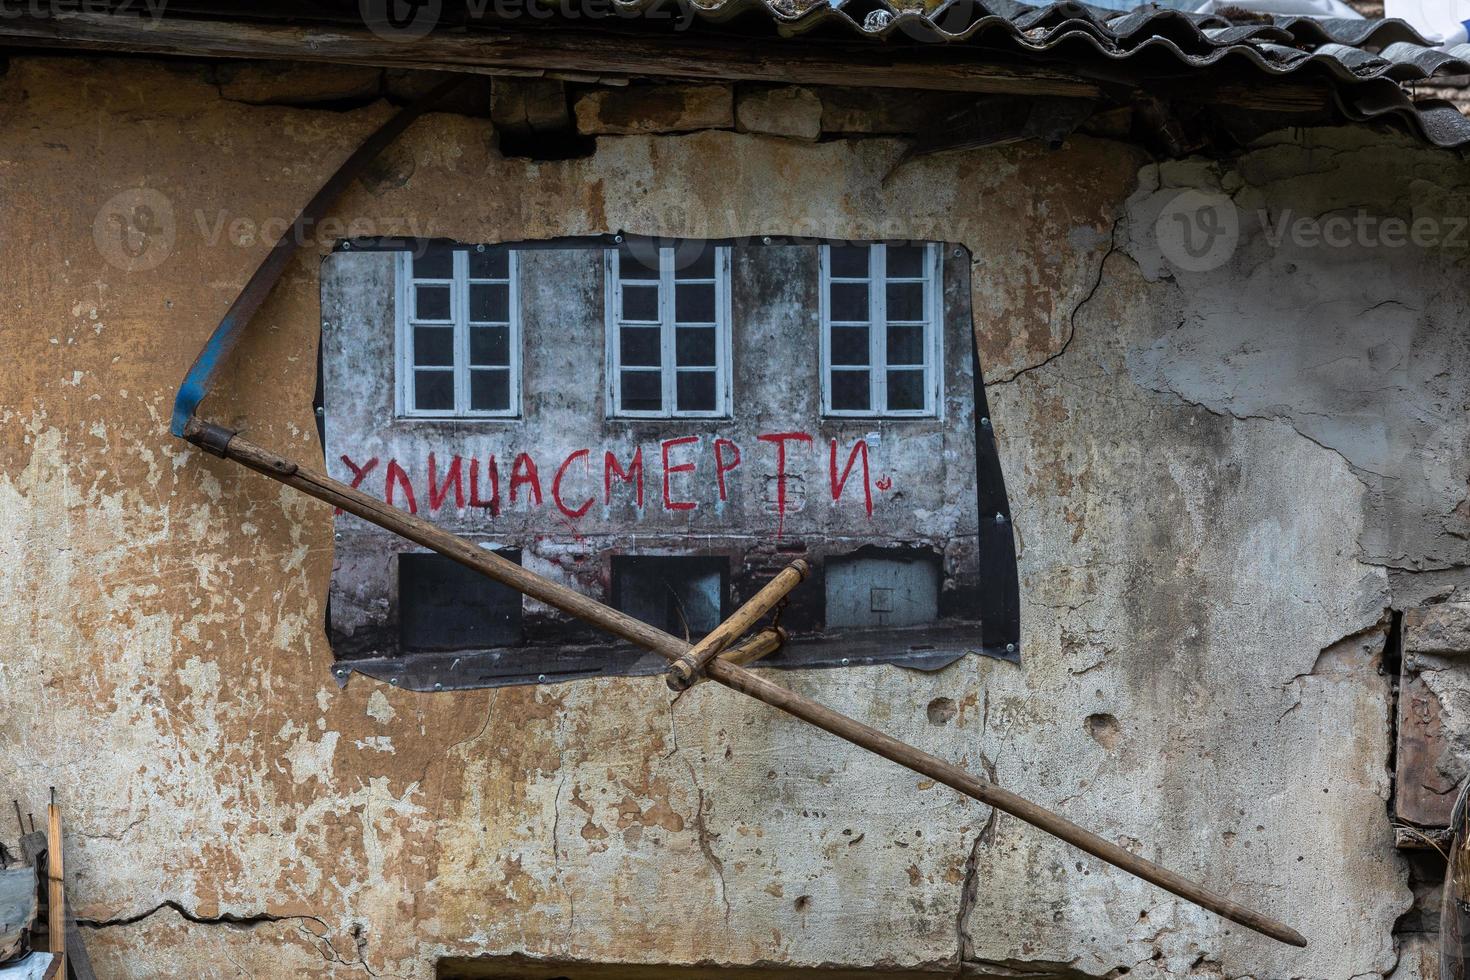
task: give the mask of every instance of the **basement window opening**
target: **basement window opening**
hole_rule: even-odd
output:
[[[673,635],[697,639],[711,632],[725,617],[729,590],[729,562],[723,558],[675,556],[615,556],[612,561],[612,605],[623,612]]]
[[[522,644],[522,594],[437,553],[404,553],[397,555],[399,598],[399,637],[401,650],[412,652],[436,652],[495,648]],[[494,553],[519,565],[522,557],[518,549],[501,549]]]
[[[906,627],[932,624],[940,619],[939,599],[943,572],[937,555],[925,549],[864,549],[852,554],[827,559],[825,582],[826,623],[829,628]]]

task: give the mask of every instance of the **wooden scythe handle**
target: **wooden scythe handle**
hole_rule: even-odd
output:
[[[1292,946],[1306,947],[1306,939],[1289,927],[1141,857],[1016,794],[990,784],[955,765],[898,740],[718,656],[706,666],[706,675],[723,685],[776,708],[983,803],[1017,817],[1106,862],[1238,924]],[[676,662],[691,649],[687,643],[570,588],[547,579],[420,518],[405,513],[358,490],[251,443],[222,427],[191,417],[183,437],[215,454],[239,463],[446,556],[501,583]]]

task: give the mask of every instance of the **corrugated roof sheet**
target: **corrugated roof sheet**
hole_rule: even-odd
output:
[[[1414,100],[1403,84],[1470,73],[1470,43],[1442,51],[1401,20],[1318,19],[1294,16],[1236,22],[1218,14],[1195,14],[1153,5],[1120,12],[1067,0],[1039,7],[1010,0],[950,0],[934,5],[897,3],[892,0],[705,0],[693,4],[700,17],[715,22],[762,10],[783,36],[823,29],[884,41],[972,45],[1071,63],[1095,59],[1114,62],[1170,57],[1185,69],[1248,65],[1265,78],[1330,78],[1340,111],[1352,120],[1397,119],[1435,147],[1456,148],[1470,145],[1470,121],[1452,103],[1438,99]],[[623,10],[645,9],[659,0],[613,0]],[[1158,73],[1157,62],[1150,60],[1149,74]]]

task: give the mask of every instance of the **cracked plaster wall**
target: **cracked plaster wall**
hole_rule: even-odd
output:
[[[16,59],[0,83],[1,252],[13,273],[0,323],[11,360],[0,376],[0,644],[0,794],[36,811],[53,783],[67,806],[70,887],[103,976],[431,975],[436,957],[512,954],[585,961],[875,965],[1036,977],[1382,977],[1396,968],[1393,922],[1411,901],[1388,822],[1390,683],[1377,671],[1400,569],[1454,570],[1459,539],[1446,532],[1465,485],[1463,411],[1462,371],[1463,260],[1402,261],[1380,275],[1376,256],[1239,254],[1207,275],[1168,276],[1150,240],[1151,213],[1169,188],[1228,186],[1234,195],[1402,210],[1456,200],[1467,185],[1464,165],[1396,138],[1333,130],[1277,137],[1225,168],[1186,161],[1157,167],[1129,146],[1078,137],[1056,154],[1028,146],[930,157],[881,182],[903,144],[885,139],[807,144],[723,133],[602,139],[593,158],[545,164],[498,157],[486,121],[442,114],[421,121],[337,210],[384,233],[414,232],[473,241],[629,230],[708,237],[792,233],[957,240],[974,253],[974,313],[1022,549],[1025,663],[969,659],[933,676],[889,668],[782,675],[799,690],[967,766],[1181,871],[1288,920],[1312,940],[1306,952],[1280,948],[764,708],[702,686],[672,705],[660,679],[611,679],[440,696],[330,681],[322,617],[333,552],[328,508],[169,439],[165,430],[174,384],[266,247],[228,230],[211,244],[218,215],[260,221],[289,213],[390,109],[382,104],[344,113],[231,104],[193,67],[133,62]],[[310,411],[319,324],[316,270],[323,245],[288,271],[208,414],[307,460],[320,452]],[[176,223],[173,250],[155,269],[122,272],[99,252],[92,218],[115,193],[142,186],[164,194]],[[1313,348],[1348,352],[1327,385],[1307,368]],[[1377,317],[1398,341],[1398,359],[1373,353]]]

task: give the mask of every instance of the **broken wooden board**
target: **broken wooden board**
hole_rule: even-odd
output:
[[[1441,705],[1435,693],[1426,685],[1418,671],[1406,666],[1401,676],[1399,707],[1395,814],[1399,820],[1422,827],[1433,828],[1449,825],[1454,798],[1455,783],[1440,771],[1439,762],[1449,746],[1441,718]]]

